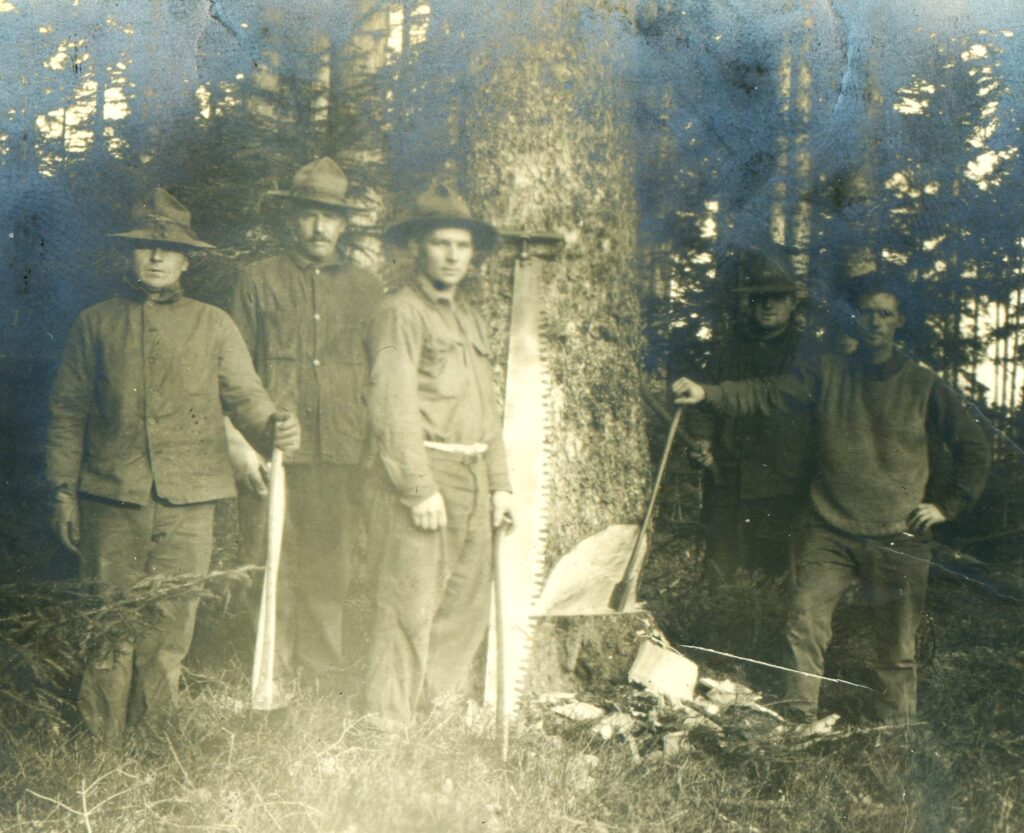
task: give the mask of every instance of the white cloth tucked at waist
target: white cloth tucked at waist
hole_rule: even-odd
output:
[[[442,443],[443,442],[424,441],[424,447],[439,451],[467,455],[479,455],[485,453],[488,448],[487,444],[482,443],[468,444]]]

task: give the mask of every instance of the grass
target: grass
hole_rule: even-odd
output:
[[[928,643],[920,693],[922,725],[898,731],[850,730],[809,743],[764,742],[734,734],[722,742],[709,733],[693,735],[691,749],[675,758],[662,755],[658,736],[639,731],[632,741],[606,740],[531,703],[515,724],[509,762],[497,757],[489,714],[459,703],[439,709],[402,735],[383,735],[353,713],[336,691],[305,692],[287,712],[256,715],[245,708],[246,683],[238,660],[216,662],[208,645],[193,658],[183,709],[165,724],[132,732],[121,749],[104,748],[76,730],[42,719],[5,720],[0,728],[0,829],[6,833],[149,833],[184,830],[301,833],[467,833],[644,833],[666,831],[777,833],[877,832],[1012,833],[1024,829],[1024,722],[1018,702],[1024,683],[1020,604],[986,594],[968,582],[935,581],[930,589]],[[685,564],[654,558],[648,581],[670,589],[651,604],[667,633],[679,641],[713,612],[694,584],[667,580]],[[756,605],[736,590],[726,614],[740,634],[772,633],[778,613],[761,590]],[[772,677],[758,668],[711,658],[705,668],[771,692]],[[832,670],[856,669],[856,649],[838,644],[832,658]],[[856,632],[854,607],[837,630],[837,640]],[[204,632],[215,633],[221,612],[208,604]],[[591,702],[609,704],[614,685],[590,691]],[[828,703],[843,711],[849,704],[833,690]]]

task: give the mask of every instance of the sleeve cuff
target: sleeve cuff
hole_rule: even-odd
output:
[[[719,385],[704,385],[705,397],[705,402],[710,405],[717,408],[721,406],[724,398],[721,386]]]

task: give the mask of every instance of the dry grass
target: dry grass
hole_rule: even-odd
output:
[[[768,833],[821,833],[825,831],[1012,833],[1024,829],[1024,722],[1017,702],[1024,682],[1024,652],[1019,644],[1021,605],[982,594],[966,583],[937,582],[930,593],[930,659],[921,674],[921,725],[902,731],[848,731],[811,744],[723,743],[695,736],[690,752],[670,759],[657,752],[657,737],[605,741],[586,729],[528,708],[514,729],[511,760],[503,765],[495,753],[488,716],[462,706],[441,709],[403,735],[380,735],[351,712],[337,692],[306,693],[288,711],[264,716],[244,709],[244,677],[238,664],[190,673],[185,709],[161,726],[133,732],[122,749],[103,748],[74,730],[48,720],[5,721],[0,730],[0,830],[5,832],[148,833],[191,830],[248,833],[413,833],[475,831],[510,833],[705,831]],[[678,639],[705,610],[681,583],[660,599],[659,621]],[[765,686],[765,678],[736,665],[710,669]],[[770,610],[736,601],[731,615],[748,608],[770,629]],[[654,563],[651,578],[667,566]]]

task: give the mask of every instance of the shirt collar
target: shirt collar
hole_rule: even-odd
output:
[[[413,288],[424,298],[432,304],[443,305],[454,307],[455,305],[454,297],[443,296],[431,285],[429,281],[417,274],[410,282]]]
[[[315,261],[309,258],[293,247],[288,250],[288,255],[299,268],[304,271],[316,269],[329,269],[333,270],[340,269],[343,265],[343,260],[340,254],[336,250],[326,261]]]

